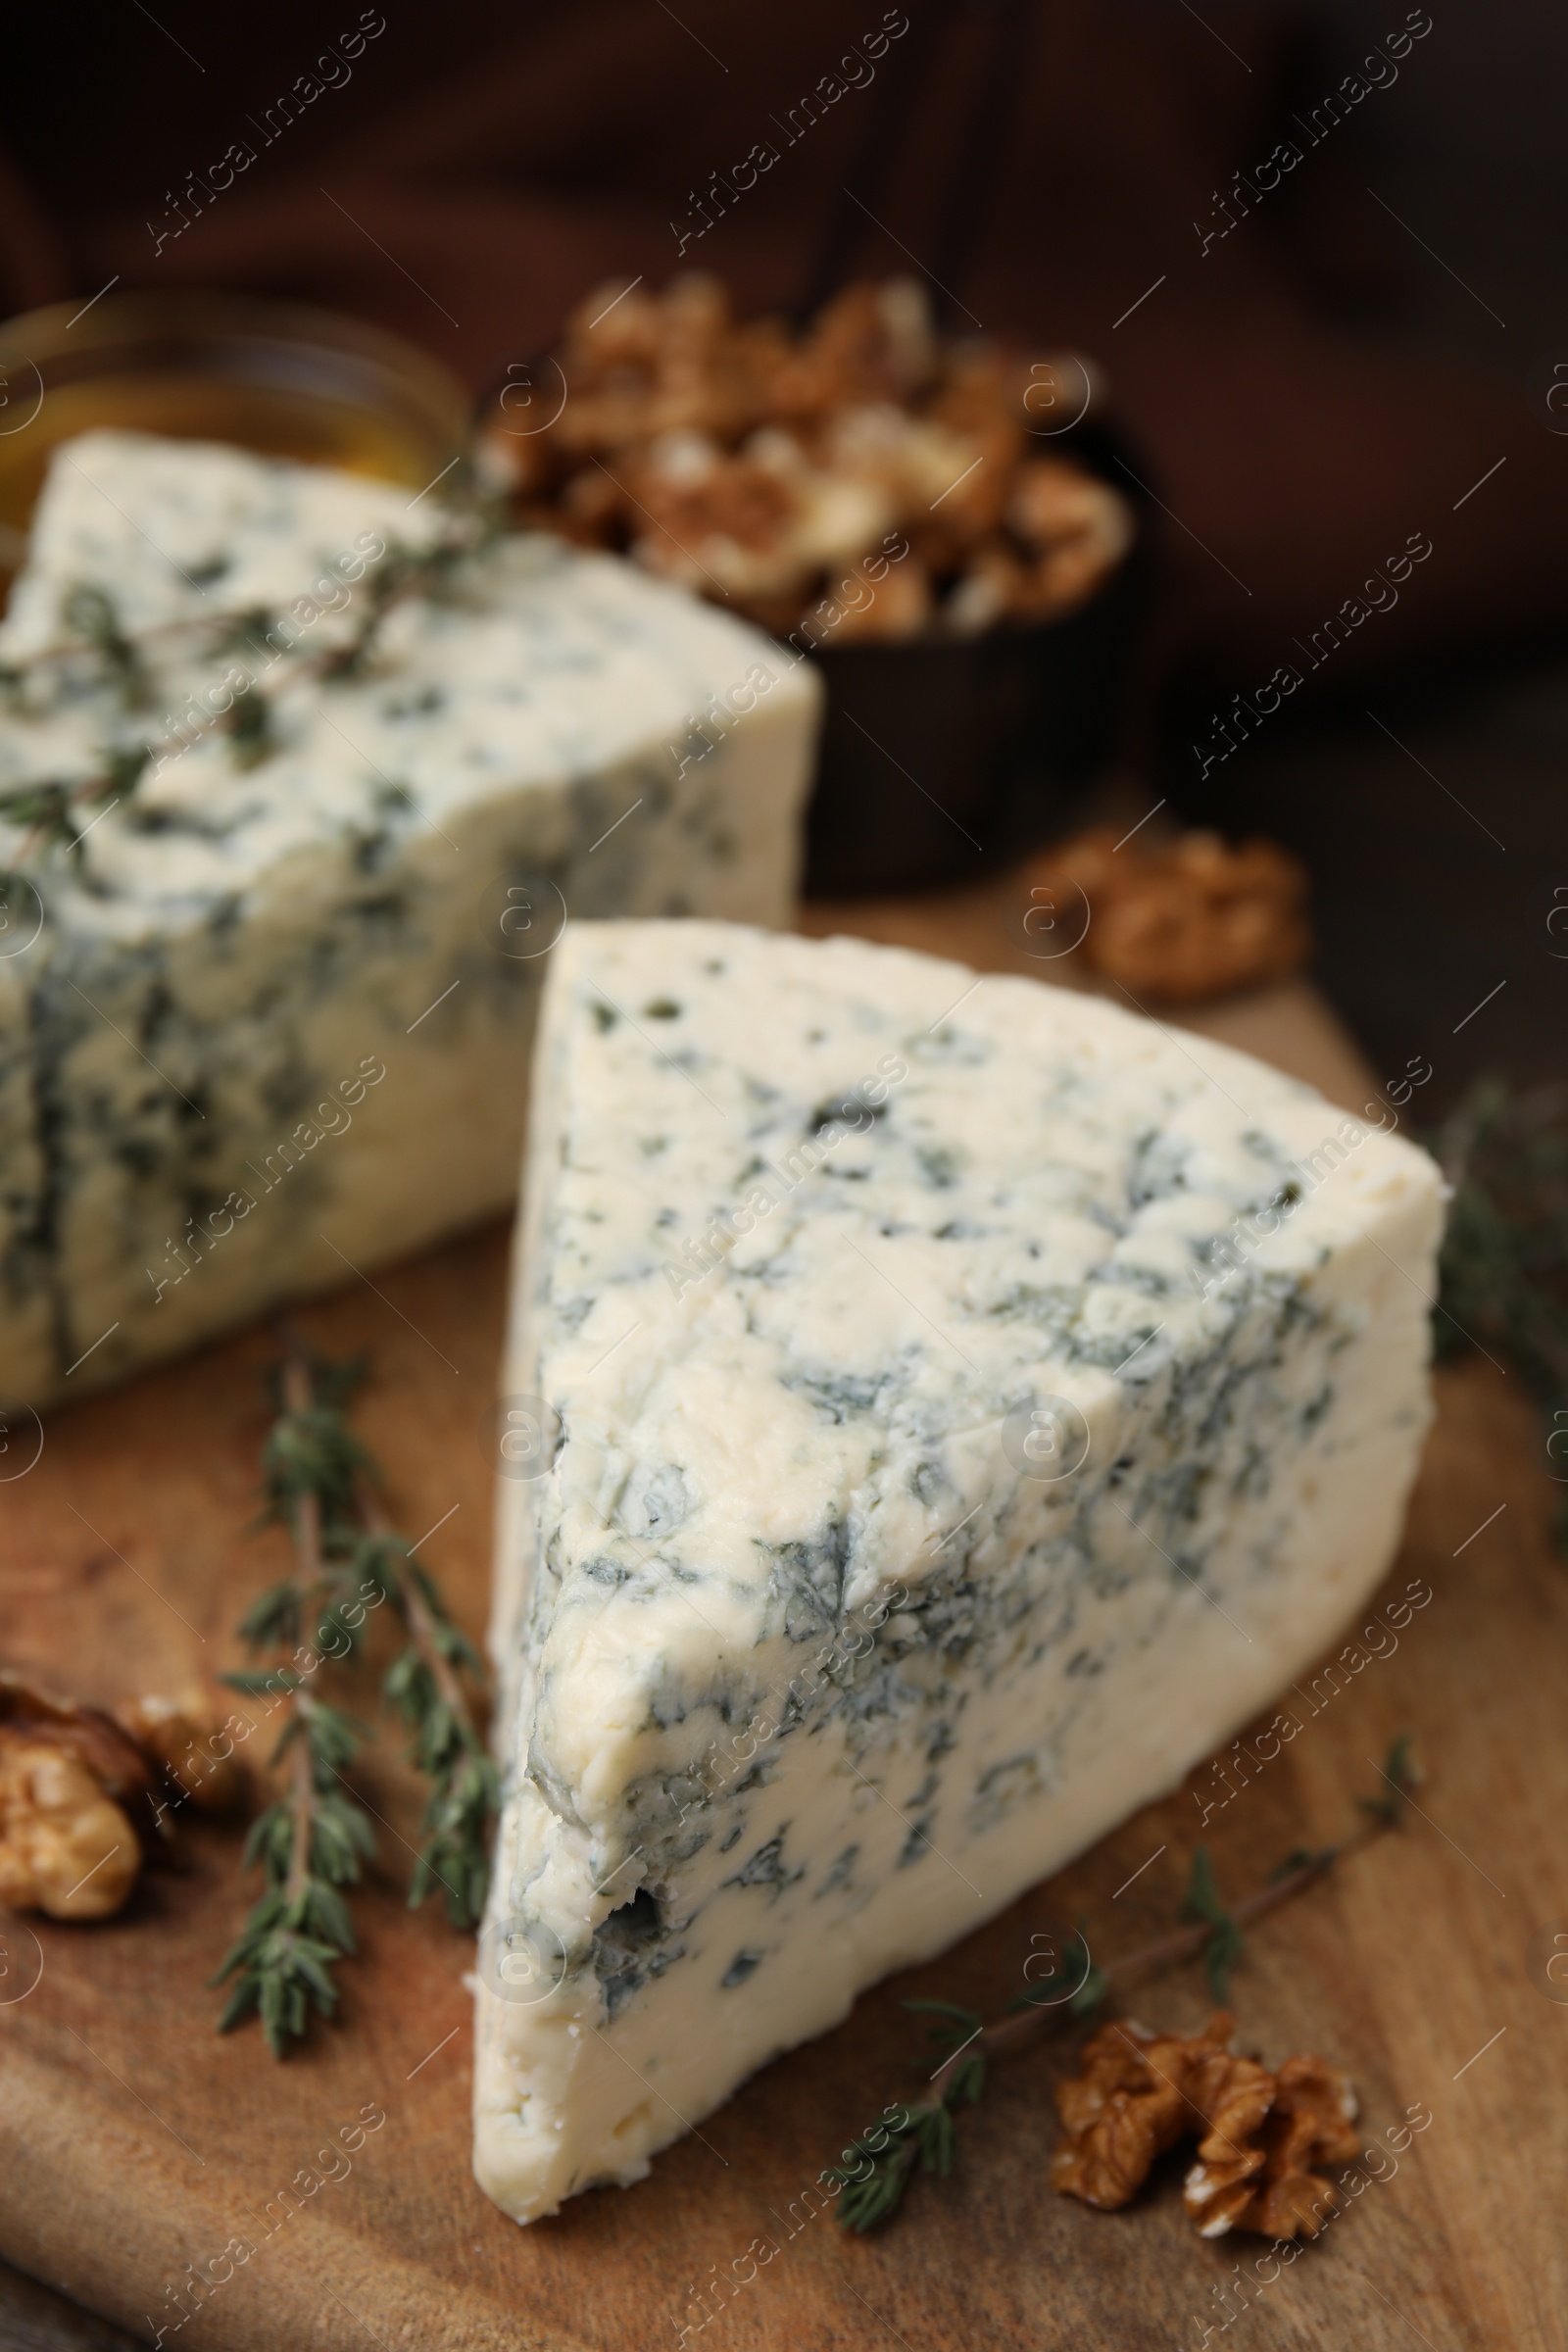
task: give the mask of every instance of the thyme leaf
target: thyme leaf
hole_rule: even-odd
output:
[[[1189,1883],[1181,1907],[1182,1918],[1206,1923],[1210,1931],[1203,1947],[1204,1970],[1213,1999],[1221,2006],[1228,2005],[1230,1973],[1244,1952],[1244,1936],[1234,1917],[1221,1900],[1206,1845],[1199,1844],[1194,1853]]]
[[[1386,1789],[1372,1796],[1360,1796],[1356,1801],[1362,1810],[1386,1827],[1395,1828],[1403,1820],[1412,1791],[1419,1783],[1419,1773],[1412,1760],[1410,1735],[1401,1735],[1392,1744],[1382,1769]]]
[[[85,583],[70,589],[62,603],[62,617],[67,627],[74,630],[97,654],[127,710],[146,708],[150,698],[148,680],[141,654],[133,640],[122,629],[117,606],[109,592],[100,585]]]
[[[247,691],[235,697],[228,713],[227,726],[235,765],[243,770],[259,765],[277,750],[270,700],[255,685]]]
[[[1014,2011],[1055,2006],[1064,2002],[1069,2016],[1087,2016],[1102,2003],[1110,1987],[1106,1971],[1094,1962],[1081,1923],[1065,1942],[1061,1958],[1049,1975],[1034,1980],[1007,2006]]]

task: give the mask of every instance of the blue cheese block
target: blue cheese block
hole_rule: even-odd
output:
[[[1222,1742],[1331,1639],[1391,1559],[1428,1416],[1428,1322],[1442,1189],[1430,1158],[1249,1057],[1071,993],[841,938],[820,944],[719,923],[571,925],[548,981],[506,1380],[494,1646],[509,1690],[502,1736],[510,1784],[477,1984],[476,2176],[495,2201],[525,2222],[590,2184],[639,2180],[653,2155],[777,2053],[842,2020],[859,1987],[966,1935]]]
[[[57,452],[0,645],[0,1390],[37,1404],[114,1378],[292,1295],[326,1286],[507,1203],[514,1190],[525,1060],[548,946],[570,913],[718,914],[776,924],[790,909],[815,717],[813,680],[768,640],[611,559],[579,556],[545,538],[505,533],[462,554],[465,516],[388,483],[136,434],[93,432]]]

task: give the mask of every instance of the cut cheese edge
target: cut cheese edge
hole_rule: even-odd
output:
[[[1428,1418],[1428,1319],[1442,1185],[1430,1158],[1249,1057],[1074,994],[842,938],[820,943],[708,922],[571,925],[548,981],[505,1385],[514,1446],[502,1483],[493,1642],[506,1691],[501,1734],[509,1786],[478,1982],[475,2170],[489,2195],[523,2222],[595,2182],[627,2182],[768,2058],[842,2019],[859,1988],[966,1934],[1181,1776],[1321,1650],[1389,1563]]]

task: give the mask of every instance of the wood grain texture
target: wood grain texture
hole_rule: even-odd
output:
[[[364,1784],[384,1824],[338,2024],[278,2067],[253,2028],[219,2039],[209,1980],[245,1913],[237,1828],[199,1824],[119,1919],[88,1930],[36,1921],[44,1974],[26,1997],[0,2003],[0,2253],[146,2337],[179,2317],[166,2290],[237,2239],[255,2249],[169,2341],[215,2351],[662,2352],[681,2341],[714,2352],[853,2347],[1192,2347],[1226,2316],[1214,2293],[1244,2264],[1253,2308],[1229,2307],[1244,2344],[1541,2347],[1567,2341],[1568,2243],[1558,2219],[1568,2141],[1568,2009],[1553,2004],[1533,1936],[1568,1919],[1568,1761],[1561,1729],[1568,1589],[1545,1537],[1553,1500],[1539,1427],[1516,1381],[1479,1360],[1449,1372],[1392,1592],[1421,1576],[1434,1592],[1388,1657],[1295,1704],[1301,1735],[1203,1826],[1208,1767],[945,1957],[868,1992],[844,2028],[764,2070],[632,2190],[593,2192],[524,2232],[490,2207],[468,2176],[469,1944],[402,1900],[419,1801],[390,1743]],[[1050,2088],[1079,2037],[1068,2030],[1008,2068],[961,2129],[961,2169],[942,2191],[922,2181],[890,2232],[850,2242],[808,2194],[821,2165],[918,2078],[905,1998],[940,1994],[997,2013],[1021,1985],[1032,1932],[1082,1916],[1101,1957],[1135,1949],[1170,1925],[1200,1834],[1230,1893],[1257,1884],[1290,1848],[1341,1835],[1395,1734],[1409,1729],[1428,1772],[1417,1818],[1254,1932],[1233,1991],[1244,2036],[1270,2060],[1308,2047],[1350,2069],[1372,2139],[1424,2100],[1434,2122],[1297,2264],[1260,2289],[1253,2241],[1198,2242],[1181,2211],[1176,2162],[1131,2211],[1103,2217],[1051,2194],[1044,2174],[1055,2133]],[[255,1331],[50,1419],[37,1469],[0,1491],[0,1655],[100,1702],[212,1680],[238,1661],[230,1627],[282,1558],[277,1535],[251,1533],[269,1335]],[[416,1536],[453,1510],[429,1550],[466,1626],[480,1631],[487,1597],[491,1466],[483,1437],[504,1317],[507,1234],[492,1229],[304,1310],[302,1324],[322,1348],[371,1357],[359,1423],[387,1469],[401,1525]],[[1308,990],[1209,1018],[1354,1101],[1365,1073]],[[1015,969],[1001,902],[944,924],[936,903],[854,923]],[[279,2222],[279,2195],[368,2102],[386,2116],[337,2179]],[[1200,1972],[1185,1968],[1138,1990],[1136,2014],[1179,2030],[1207,2014]],[[688,2298],[757,2242],[776,2248],[704,2328]]]

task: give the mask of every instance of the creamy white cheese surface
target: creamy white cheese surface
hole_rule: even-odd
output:
[[[626,2181],[770,2056],[840,2019],[860,1986],[959,1937],[1185,1772],[1319,1650],[1388,1564],[1427,1419],[1427,1312],[1441,1206],[1434,1163],[1251,1059],[1076,995],[844,939],[818,944],[717,923],[573,924],[551,958],[505,1385],[515,1445],[503,1481],[493,1642],[510,1695],[502,1738],[511,1782],[480,1971],[475,2165],[481,2184],[519,2221],[597,2181]]]
[[[0,1318],[9,1395],[33,1401],[116,1377],[290,1293],[318,1287],[503,1204],[514,1187],[527,1046],[547,940],[573,914],[708,912],[782,922],[793,895],[816,705],[813,678],[769,641],[618,563],[510,532],[405,587],[366,642],[366,625],[385,585],[450,543],[458,520],[430,494],[214,446],[96,431],[57,451],[0,641],[0,868],[18,868],[0,952]],[[36,797],[96,780],[50,846],[40,846]]]

